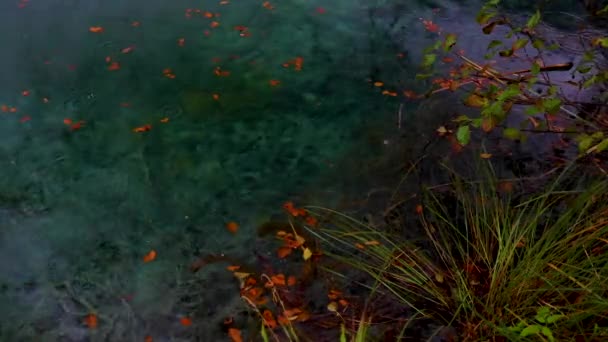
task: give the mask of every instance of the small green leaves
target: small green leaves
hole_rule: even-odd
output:
[[[592,45],[595,46],[599,46],[604,48],[608,48],[608,37],[603,37],[601,38],[596,38],[592,41]]]
[[[479,108],[487,106],[489,102],[487,98],[476,94],[472,93],[463,101],[465,105],[471,107],[475,108]]]
[[[454,34],[448,34],[445,39],[443,46],[445,52],[449,52],[454,45],[456,44],[457,40],[457,36]]]
[[[532,325],[525,327],[520,333],[520,337],[527,337],[527,336],[539,334],[541,331],[541,326],[539,325]]]
[[[540,11],[537,9],[535,13],[528,21],[526,25],[527,30],[528,29],[532,29],[537,26],[540,21],[541,18]]]
[[[429,68],[433,66],[437,58],[437,55],[435,54],[430,53],[425,55],[424,54],[422,65],[425,68]]]
[[[502,19],[500,19],[491,22],[487,24],[482,28],[482,32],[487,35],[487,34],[491,34],[494,29],[497,25],[502,25],[506,24],[506,21]]]
[[[470,128],[467,124],[467,126],[460,126],[457,131],[456,134],[456,138],[459,144],[464,146],[468,144],[470,141]]]
[[[542,108],[546,113],[551,114],[555,114],[560,110],[561,104],[561,100],[557,98],[547,98],[542,100]]]
[[[513,140],[519,140],[521,137],[521,131],[515,128],[505,128],[503,131],[503,136],[508,139]]]
[[[513,50],[518,50],[523,48],[528,44],[529,40],[526,38],[520,38],[522,39],[518,39],[513,45]]]

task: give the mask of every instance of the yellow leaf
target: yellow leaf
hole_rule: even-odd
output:
[[[488,159],[492,157],[492,154],[488,153],[481,153],[480,156],[482,159]]]
[[[440,126],[440,127],[436,129],[436,132],[441,136],[442,136],[448,133],[448,131],[445,126]]]
[[[303,255],[303,259],[306,260],[310,259],[310,258],[312,255],[312,253],[310,249],[308,248],[304,248]]]
[[[327,307],[328,310],[332,312],[337,312],[338,306],[339,305],[335,302],[330,302]]]
[[[468,97],[464,100],[464,104],[470,107],[478,108],[487,105],[488,101],[487,99],[483,97],[473,93]]]
[[[233,275],[239,279],[243,280],[244,279],[251,275],[251,273],[241,272],[233,272]]]

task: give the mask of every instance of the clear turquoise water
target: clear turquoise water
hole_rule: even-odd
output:
[[[408,55],[431,41],[417,18],[429,18],[438,4],[425,1],[398,6],[389,1],[272,1],[273,11],[263,7],[261,1],[232,0],[226,6],[210,1],[30,1],[22,8],[7,2],[0,4],[0,66],[0,104],[17,107],[17,113],[0,112],[0,333],[1,341],[140,341],[150,333],[156,341],[223,340],[217,323],[240,308],[237,286],[228,272],[215,271],[192,275],[186,269],[195,257],[215,252],[250,260],[257,245],[255,226],[279,212],[281,204],[287,200],[344,209],[375,185],[391,183],[399,174],[379,173],[377,166],[391,156],[392,143],[404,132],[396,128],[396,114],[400,105],[404,105],[404,127],[409,123],[409,144],[417,144],[415,131],[430,118],[413,118],[413,106],[402,97],[384,96],[372,83],[380,80],[392,91],[414,88],[415,58]],[[82,318],[92,307],[101,318],[99,329],[90,332],[82,323]],[[190,20],[184,16],[188,7],[221,14],[211,20],[193,11]],[[223,226],[228,221],[238,221],[241,230],[233,237]],[[302,71],[282,65],[299,56],[303,59]],[[155,261],[144,265],[142,257],[152,248],[159,253]],[[193,316],[195,323],[190,329],[179,325],[181,315]],[[398,31],[390,22],[400,10],[401,39],[394,39]],[[85,122],[81,129],[71,130],[65,119]],[[109,71],[106,56],[120,63],[120,70]],[[246,26],[250,36],[242,37],[234,26]],[[132,129],[148,124],[153,128],[137,134]],[[104,33],[89,33],[90,26],[103,26]],[[220,78],[213,72],[219,67],[231,74]],[[464,8],[447,1],[445,11]],[[162,75],[167,67],[176,75],[173,80]],[[126,55],[120,50],[132,46],[134,50]],[[214,29],[209,26],[214,19],[221,24]],[[280,80],[280,86],[270,86],[270,80]],[[463,15],[474,15],[468,6]]]

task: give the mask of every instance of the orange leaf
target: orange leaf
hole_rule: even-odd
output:
[[[143,257],[143,261],[146,263],[150,262],[156,259],[157,255],[157,253],[155,250],[151,250]]]
[[[281,286],[285,286],[286,284],[286,278],[284,274],[276,274],[278,275],[271,276],[271,280],[274,285]]]
[[[220,23],[216,21],[212,21],[210,25],[211,28],[215,28],[221,25],[220,24]]]
[[[382,87],[384,85],[383,82],[377,81],[375,83],[374,81],[374,86],[377,87]]]
[[[277,250],[277,254],[280,259],[281,257],[281,259],[286,257],[292,253],[292,248],[288,247],[281,247]]]
[[[366,241],[364,244],[368,246],[375,246],[380,245],[380,242],[376,240],[369,240],[371,241]]]
[[[229,265],[231,266],[227,266],[227,270],[228,270],[232,272],[239,270],[242,267],[238,265]]]
[[[144,342],[153,342],[153,340],[152,336],[148,335],[146,337],[145,335]]]
[[[228,334],[231,339],[232,342],[242,342],[243,340],[241,336],[241,332],[239,329],[233,328],[229,328],[228,330]]]
[[[182,317],[181,319],[180,317],[180,322],[182,326],[191,326],[192,324],[192,320],[190,318],[186,317]]]
[[[334,300],[341,296],[343,292],[336,290],[333,289],[329,291],[328,296],[329,299]]]
[[[133,132],[137,133],[146,132],[150,130],[151,130],[152,126],[150,124],[146,124],[146,125],[134,128],[133,131]]]
[[[120,64],[118,62],[114,61],[115,62],[111,62],[109,66],[106,68],[110,71],[115,71],[120,69]]]
[[[277,327],[277,323],[273,316],[272,312],[269,310],[264,310],[264,311],[262,314],[264,321],[265,325],[271,329],[273,329]]]
[[[279,80],[273,79],[269,81],[270,86],[275,87],[279,85],[280,85],[281,82]]]
[[[100,26],[93,26],[89,28],[89,31],[93,33],[102,33],[104,30],[104,28]]]
[[[219,100],[220,96],[219,94],[215,93],[213,94],[212,95],[213,99],[217,101]]]
[[[365,249],[365,246],[359,243],[355,243],[355,245],[354,246],[358,249],[362,250]]]
[[[305,221],[306,224],[312,227],[315,227],[317,225],[318,221],[315,217],[311,216],[307,216],[304,221]]]
[[[96,315],[91,313],[92,314],[88,314],[84,319],[84,323],[88,328],[93,329],[97,328],[98,324],[98,319]]]
[[[226,223],[226,229],[233,234],[236,234],[239,228],[239,224],[233,221],[229,221],[231,222]]]
[[[417,204],[415,208],[415,213],[419,215],[423,213],[423,206],[421,204]]]
[[[263,4],[263,7],[269,10],[273,10],[274,8],[274,7],[269,1],[265,1]]]
[[[295,285],[297,281],[295,276],[291,275],[293,276],[289,276],[287,281],[287,285],[291,286]]]

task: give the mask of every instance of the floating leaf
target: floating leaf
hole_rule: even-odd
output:
[[[155,250],[151,250],[143,257],[143,261],[146,263],[150,262],[156,259],[157,255],[157,253]]]
[[[488,153],[481,153],[480,156],[482,159],[490,159],[492,156],[492,154]]]
[[[226,224],[225,226],[228,231],[233,234],[236,234],[239,228],[239,227],[238,223],[234,222],[235,221],[231,221],[227,223]]]

